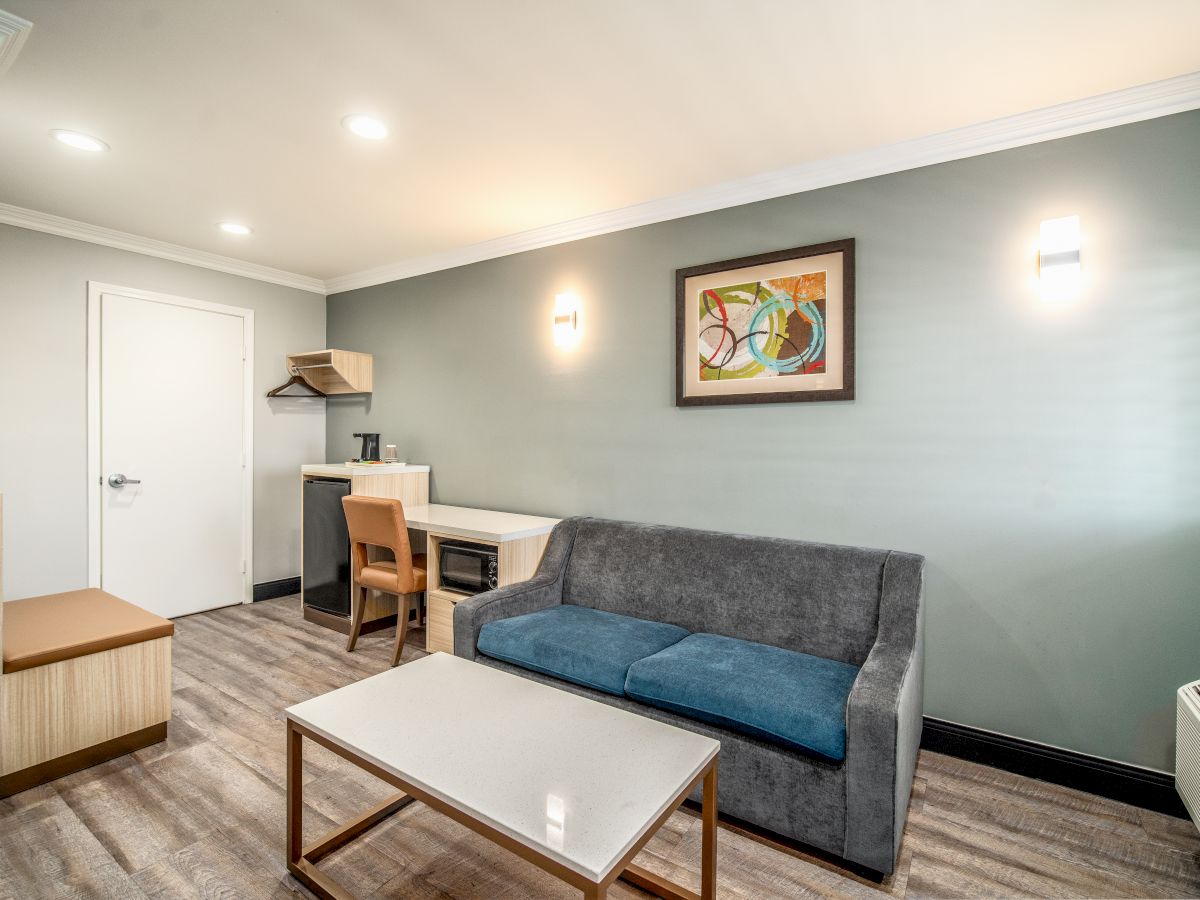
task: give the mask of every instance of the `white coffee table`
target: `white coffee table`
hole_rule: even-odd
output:
[[[601,898],[619,876],[660,897],[710,899],[715,897],[717,741],[477,663],[438,653],[288,708],[288,869],[320,897],[345,898],[351,895],[316,866],[317,861],[414,800],[421,801],[583,891],[587,898]],[[302,847],[302,739],[312,740],[403,791],[306,847]],[[703,784],[702,889],[699,895],[632,864],[632,859],[702,780]]]

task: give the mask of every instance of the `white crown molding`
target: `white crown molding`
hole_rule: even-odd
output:
[[[32,22],[0,9],[0,77],[12,65],[33,26]]]
[[[1040,142],[1200,108],[1200,72],[1198,72],[973,125],[937,134],[747,177],[470,245],[331,278],[325,282],[328,294],[337,293],[612,232],[868,178]]]
[[[1200,108],[1200,76],[1198,72],[915,139],[734,180],[478,243],[323,280],[10,205],[0,202],[0,222],[326,295],[343,292],[599,235],[878,176],[1088,132]],[[7,15],[0,10],[0,35]],[[9,49],[0,46],[0,64]]]
[[[32,210],[0,202],[0,224],[7,224],[214,270],[320,294],[327,294],[325,283],[319,279],[136,235]]]

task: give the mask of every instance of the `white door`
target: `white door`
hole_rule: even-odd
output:
[[[99,525],[99,586],[108,592],[165,617],[175,617],[249,600],[248,549],[247,356],[250,322],[246,311],[161,298],[139,292],[122,293],[92,288],[92,334],[91,347],[99,358],[92,363],[94,416],[93,448],[98,441],[98,475],[91,490],[98,491]]]

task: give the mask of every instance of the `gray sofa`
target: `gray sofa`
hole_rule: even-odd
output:
[[[881,876],[893,871],[906,815],[921,732],[923,679],[922,557],[899,552],[828,545],[587,518],[571,518],[556,526],[537,572],[531,580],[481,594],[459,603],[454,614],[455,654],[719,739],[722,743],[718,800],[720,812],[823,850]],[[577,677],[572,656],[596,655],[595,664],[612,667],[620,652],[608,653],[603,639],[578,643],[593,617],[603,626],[648,620],[672,643],[683,633],[693,640],[750,649],[755,654],[780,656],[852,673],[836,706],[837,721],[825,722],[844,734],[841,760],[835,743],[822,755],[773,738],[773,729],[731,727],[719,716],[684,714],[680,705],[649,705],[608,686],[587,686],[604,675]],[[549,633],[553,651],[535,663],[518,664],[480,652],[481,631],[487,647],[536,626],[543,642]],[[777,681],[755,694],[757,705],[777,703],[804,719],[806,686]],[[554,632],[554,618],[583,619],[583,629]],[[654,655],[628,668],[652,667],[665,657]],[[735,669],[721,684],[739,685],[743,674]],[[661,652],[679,654],[683,641]],[[696,694],[695,683],[677,686]],[[759,673],[745,673],[751,686]],[[555,677],[560,667],[571,680]],[[714,664],[711,647],[705,664]]]

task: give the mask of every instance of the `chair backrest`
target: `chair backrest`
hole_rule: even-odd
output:
[[[368,564],[366,546],[385,547],[393,552],[401,585],[412,582],[412,557],[407,525],[402,503],[399,499],[349,495],[342,498],[352,550],[353,576],[357,581],[363,567]]]

